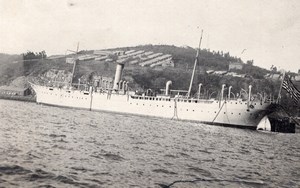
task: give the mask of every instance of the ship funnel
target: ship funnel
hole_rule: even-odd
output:
[[[224,84],[222,84],[221,97],[220,101],[221,100],[222,102],[223,98],[224,90],[226,85]]]
[[[119,86],[118,85],[121,79],[122,72],[124,67],[124,63],[117,63],[116,69],[114,82],[113,87],[114,90],[118,90]]]
[[[166,84],[166,88],[165,95],[169,95],[169,88],[172,83],[172,81],[168,81]]]
[[[200,99],[201,90],[202,84],[202,83],[199,84],[198,95],[198,99]]]
[[[249,85],[249,89],[248,100],[248,110],[250,105],[251,99],[251,93],[252,85]]]
[[[230,100],[230,97],[232,86],[229,86],[228,91],[228,100]]]

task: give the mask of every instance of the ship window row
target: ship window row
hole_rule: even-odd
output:
[[[174,99],[167,98],[151,97],[134,96],[133,96],[130,97],[133,99],[146,100],[161,101],[174,101]],[[176,99],[177,102],[195,103],[212,103],[215,101],[204,101],[196,100],[180,99]],[[218,103],[218,101],[215,102]]]
[[[161,107],[159,106],[164,107],[164,105],[163,105],[156,105],[156,107]],[[233,115],[234,114],[232,111],[231,113],[227,113]],[[217,112],[218,111],[214,111],[215,115]],[[172,106],[167,106],[170,108],[172,108]],[[201,110],[202,113],[206,111]],[[194,108],[192,111],[193,112],[195,112]],[[137,105],[139,105],[139,103],[135,103]],[[186,111],[189,111],[189,109],[186,109]],[[210,111],[207,111],[207,113],[210,113]],[[238,113],[238,115],[241,115],[241,113]],[[144,106],[145,106],[145,104],[141,104]],[[226,114],[226,112],[222,112],[225,114]],[[133,103],[130,103],[130,105],[133,104]],[[181,112],[183,109],[180,109]],[[151,106],[151,105],[152,104],[148,105]],[[177,106],[173,107],[176,108],[176,107]],[[252,115],[252,113],[249,114]]]
[[[17,94],[19,93],[15,92],[10,91],[12,92],[8,91],[2,91],[1,93],[0,91],[1,94],[14,95],[19,95]]]
[[[67,95],[60,95],[60,97],[71,98],[75,98],[73,96]],[[76,99],[83,99],[87,100],[87,98],[81,97],[76,97]],[[41,93],[53,95],[52,93],[44,92]],[[54,95],[57,96],[57,94]]]
[[[131,96],[132,99],[146,100],[161,101],[174,101],[174,99],[165,98],[151,97],[134,96]],[[219,101],[206,101],[189,99],[191,100],[187,99],[176,99],[177,102],[194,103],[205,103],[209,104],[215,102],[215,103],[219,103]],[[242,102],[235,102],[235,104],[243,104]],[[234,102],[230,102],[230,104],[234,104]],[[254,105],[257,105],[257,103],[254,103]],[[246,105],[247,105],[247,101],[245,104]]]
[[[146,100],[161,101],[171,101],[171,99],[165,98],[161,98],[151,97],[147,97],[135,96],[131,96],[132,99]]]
[[[244,104],[242,102],[235,102],[235,104]],[[256,105],[257,105],[257,103],[251,103],[249,104]],[[261,105],[262,105],[262,103],[258,103]],[[230,104],[233,104],[231,101]],[[247,105],[247,101],[245,104],[246,105]]]

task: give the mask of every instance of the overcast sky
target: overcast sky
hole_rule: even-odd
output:
[[[45,50],[48,55],[65,53],[67,49],[76,49],[77,42],[80,42],[80,50],[112,48],[117,47],[134,46],[144,44],[166,44],[180,46],[186,45],[197,48],[202,28],[204,32],[202,47],[217,51],[229,52],[231,55],[240,57],[245,61],[253,58],[255,65],[269,69],[272,65],[296,72],[300,67],[300,52],[300,0],[294,0],[197,0],[63,0],[0,0],[0,53],[22,53],[28,50],[35,51]]]

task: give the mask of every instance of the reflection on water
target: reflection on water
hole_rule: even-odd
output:
[[[169,187],[210,187],[297,187],[300,183],[300,143],[299,134],[267,134],[254,131],[222,127],[164,119],[153,118],[61,108],[38,105],[33,103],[0,100],[0,186],[7,187]]]

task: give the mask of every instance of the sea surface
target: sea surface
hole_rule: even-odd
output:
[[[208,125],[197,123],[147,117],[54,107],[25,102],[5,100],[0,100],[0,187],[114,187],[118,188],[127,187],[133,188],[140,187],[229,187],[300,187],[300,134],[264,133],[251,130],[247,130]]]

